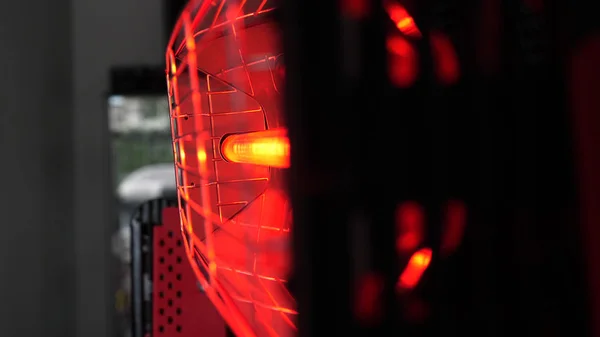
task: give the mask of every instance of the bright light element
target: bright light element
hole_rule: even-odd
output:
[[[286,129],[275,129],[271,130],[226,135],[221,143],[221,153],[224,159],[230,162],[251,164],[281,168],[285,168],[289,167],[290,146]]]
[[[427,269],[430,263],[432,257],[432,253],[431,249],[427,248],[423,248],[413,254],[410,259],[407,266],[402,273],[399,278],[398,285],[400,288],[409,289],[413,288],[417,285],[426,269]]]
[[[401,32],[407,36],[415,38],[420,38],[422,35],[413,18],[403,6],[393,0],[385,1],[385,8],[390,18]]]

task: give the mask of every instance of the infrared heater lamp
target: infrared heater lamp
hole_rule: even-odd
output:
[[[281,95],[285,72],[281,44],[281,32],[275,19],[277,8],[274,0],[191,0],[180,15],[168,44],[166,56],[168,90],[181,227],[188,259],[200,284],[228,325],[238,337],[284,337],[296,335],[296,303],[288,288],[288,281],[291,265],[290,251],[292,212],[284,177],[290,164],[290,145],[282,112]],[[417,75],[416,51],[412,42],[423,37],[413,19],[399,3],[389,0],[383,2],[394,30],[388,38],[390,81],[401,87],[412,85]],[[432,259],[432,250],[421,246],[422,231],[418,207],[407,205],[399,210],[398,250],[401,256],[408,254],[407,266],[399,277],[398,286],[400,292],[414,288]],[[449,82],[456,79],[455,61],[438,71]],[[448,51],[447,42],[432,50]]]
[[[200,283],[208,296],[231,329],[237,336],[292,336],[295,332],[295,302],[287,287],[287,280],[290,264],[290,239],[291,211],[283,176],[289,164],[290,145],[281,112],[280,93],[284,72],[280,43],[280,32],[274,18],[275,8],[273,1],[261,0],[232,1],[228,0],[210,1],[192,0],[183,11],[170,38],[166,54],[167,74],[176,176],[179,199],[181,226],[188,258]]]

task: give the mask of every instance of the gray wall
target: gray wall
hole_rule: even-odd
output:
[[[71,0],[74,6],[73,33],[74,58],[73,69],[75,118],[74,122],[76,143],[75,148],[75,203],[77,267],[78,282],[77,287],[78,302],[77,337],[109,336],[113,330],[108,323],[113,305],[113,295],[109,288],[107,273],[110,256],[108,239],[111,234],[105,225],[115,220],[112,213],[111,194],[108,172],[108,144],[103,94],[108,90],[108,70],[112,65],[135,64],[158,64],[163,62],[162,0]]]
[[[1,337],[34,336],[73,336],[74,328],[72,321],[75,313],[73,236],[72,205],[73,198],[72,123],[72,97],[70,51],[70,4],[65,0],[49,1],[32,0],[26,2],[0,1],[0,242],[0,333]]]
[[[107,90],[107,71],[112,64],[162,63],[163,36],[160,0],[30,0],[26,1],[0,1],[0,321],[0,336],[5,337],[68,337],[72,336],[99,337],[111,336],[110,316],[112,309],[113,295],[108,286],[109,236],[108,224],[114,221],[108,168],[109,163],[103,93]]]

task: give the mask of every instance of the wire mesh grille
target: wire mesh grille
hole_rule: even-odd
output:
[[[284,172],[270,167],[226,162],[219,153],[222,136],[235,133],[265,130],[284,126],[280,116],[279,88],[283,75],[278,30],[272,16],[276,8],[274,2],[265,0],[245,1],[220,0],[216,1],[192,1],[182,13],[169,43],[166,56],[173,143],[180,208],[181,223],[187,254],[197,277],[221,314],[238,336],[287,336],[294,332],[295,303],[286,286],[289,263],[288,245],[291,217],[291,212],[281,177]]]

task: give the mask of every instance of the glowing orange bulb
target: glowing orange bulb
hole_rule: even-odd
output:
[[[207,156],[206,151],[202,150],[199,150],[197,154],[198,160],[201,164],[202,163],[206,162]]]
[[[430,263],[432,257],[432,253],[431,249],[427,248],[423,248],[413,254],[410,259],[407,266],[400,276],[398,283],[399,287],[407,289],[413,288],[417,285],[426,269],[427,269]]]
[[[270,166],[280,168],[285,168],[289,167],[290,144],[287,135],[287,130],[283,129],[270,130],[230,135],[225,136],[221,143],[221,153],[224,159],[231,162]]]
[[[180,158],[183,164],[184,163],[185,163],[186,154],[182,146],[181,145],[179,152]]]

